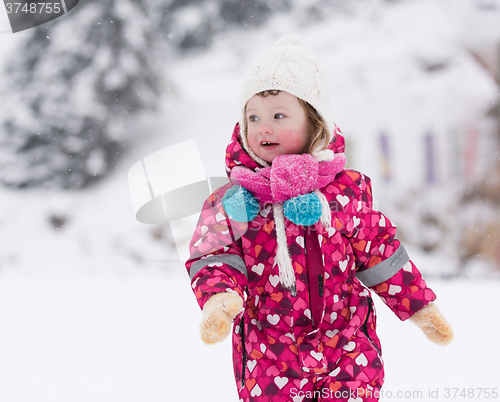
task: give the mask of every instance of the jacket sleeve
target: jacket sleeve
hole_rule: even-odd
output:
[[[405,320],[434,300],[436,296],[432,290],[428,288],[420,272],[410,259],[405,249],[399,240],[395,239],[396,228],[385,215],[373,209],[373,200],[370,179],[362,175],[359,182],[360,192],[357,202],[353,226],[354,226],[350,240],[356,260],[356,276],[366,286],[374,290],[397,316],[400,320]]]
[[[247,227],[247,223],[241,223],[230,220],[224,210],[221,202],[222,196],[227,188],[225,186],[212,194],[205,202],[194,234],[190,243],[190,258],[185,264],[191,279],[191,285],[201,309],[214,293],[225,292],[236,292],[245,300],[244,292],[247,284],[247,270],[242,255],[241,236]]]

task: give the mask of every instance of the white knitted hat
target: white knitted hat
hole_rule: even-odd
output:
[[[252,66],[244,79],[240,100],[241,104],[242,116],[240,121],[241,135],[244,147],[254,160],[264,166],[268,166],[267,162],[258,157],[250,148],[245,134],[246,124],[246,117],[244,113],[246,102],[256,94],[268,90],[279,90],[287,92],[308,103],[315,108],[326,124],[329,136],[326,141],[331,142],[333,137],[334,123],[331,115],[326,76],[323,68],[315,57],[308,52],[301,38],[296,35],[289,35],[281,38]],[[320,148],[325,144],[320,144]]]

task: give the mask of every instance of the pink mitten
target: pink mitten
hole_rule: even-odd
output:
[[[203,342],[207,344],[213,344],[221,341],[226,338],[230,331],[232,322],[235,317],[243,308],[243,300],[238,294],[222,292],[214,295],[207,301],[203,309],[203,314],[200,326],[200,333]]]
[[[454,337],[452,328],[434,303],[431,303],[413,315],[409,320],[416,324],[419,328],[420,327],[429,340],[439,345],[444,346],[450,344]]]

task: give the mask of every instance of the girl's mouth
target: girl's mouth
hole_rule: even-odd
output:
[[[270,149],[268,148],[272,148],[279,145],[278,143],[268,142],[269,141],[265,141],[261,143],[261,146]]]

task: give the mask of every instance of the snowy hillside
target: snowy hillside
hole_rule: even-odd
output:
[[[490,129],[492,119],[485,117],[499,99],[498,83],[469,49],[480,49],[486,66],[495,62],[491,52],[500,41],[500,4],[492,0],[412,0],[396,2],[368,1],[354,15],[330,14],[323,22],[303,22],[298,7],[289,14],[279,14],[257,30],[237,30],[216,36],[212,47],[170,62],[159,112],[143,114],[126,122],[127,137],[136,139],[109,178],[83,191],[25,190],[0,189],[0,402],[219,401],[237,401],[230,359],[229,341],[209,348],[202,344],[197,333],[201,314],[193,296],[183,265],[172,262],[178,256],[167,227],[142,224],[134,220],[127,180],[128,169],[141,158],[166,147],[195,138],[207,176],[224,176],[224,150],[240,112],[238,105],[239,85],[250,63],[280,36],[297,32],[327,68],[335,119],[347,139],[348,165],[372,177],[376,199],[383,211],[396,222],[407,240],[410,253],[438,295],[438,304],[456,331],[456,341],[450,346],[442,349],[430,343],[411,323],[400,323],[385,306],[378,302],[379,325],[386,366],[386,391],[391,391],[393,401],[397,391],[422,391],[422,396],[405,399],[426,401],[445,400],[445,388],[497,388],[500,393],[497,364],[500,352],[496,336],[500,327],[494,308],[500,286],[497,272],[489,272],[490,265],[471,265],[462,278],[446,281],[439,276],[457,273],[457,198],[464,185],[464,151],[471,127],[485,127],[479,140],[478,175],[490,166],[499,142]],[[435,182],[426,182],[425,135],[432,132],[436,157]],[[423,229],[416,212],[426,208],[447,222],[445,230],[437,226]],[[386,133],[390,147],[391,180],[387,181],[381,164],[380,133]],[[445,233],[445,245],[428,254],[421,251],[422,238],[438,243]],[[14,36],[0,34],[0,57],[7,57]],[[408,210],[397,209],[402,198],[409,205]],[[429,391],[439,389],[439,398],[429,398]]]

